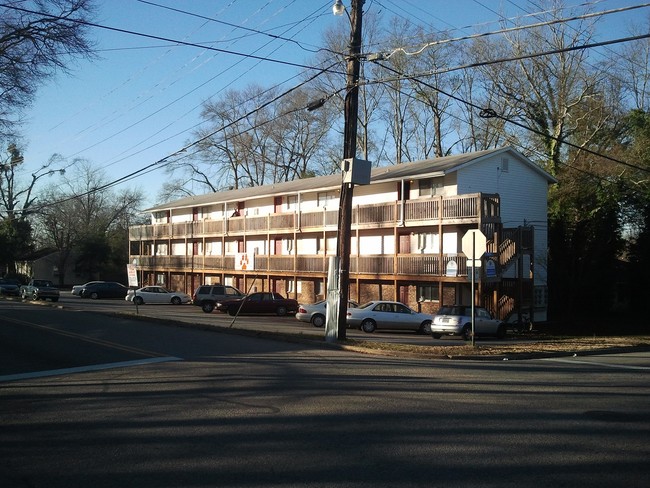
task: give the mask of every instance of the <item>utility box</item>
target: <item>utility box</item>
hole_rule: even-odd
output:
[[[354,158],[343,159],[342,163],[343,183],[351,183],[357,185],[365,185],[370,184],[371,166],[371,161],[362,160]]]

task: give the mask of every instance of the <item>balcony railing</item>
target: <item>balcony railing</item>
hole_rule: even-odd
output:
[[[433,225],[437,223],[448,224],[481,224],[486,225],[500,221],[500,201],[498,195],[476,193],[472,194],[448,197],[436,197],[418,200],[399,201],[382,204],[359,205],[353,208],[352,228],[389,227],[400,225],[421,225],[425,222]],[[129,239],[133,241],[210,237],[230,235],[278,234],[317,230],[336,230],[338,225],[338,211],[332,209],[273,214],[266,216],[242,216],[219,220],[206,220],[135,226],[129,228]]]
[[[466,257],[462,254],[404,254],[396,255],[351,256],[350,271],[352,275],[367,276],[393,275],[410,276],[424,275],[431,276],[447,276],[448,269],[456,270],[455,276],[467,276]],[[130,256],[137,259],[138,267],[147,270],[190,272],[207,272],[234,271],[235,256],[165,256]],[[279,255],[255,255],[254,268],[249,268],[249,272],[266,273],[281,273],[287,275],[303,275],[316,274],[323,275],[327,273],[329,256],[317,255],[299,255],[295,256]],[[449,266],[453,260],[456,266]]]

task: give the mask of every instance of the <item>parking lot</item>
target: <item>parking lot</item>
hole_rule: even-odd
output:
[[[204,313],[199,307],[191,305],[144,305],[137,307],[132,303],[124,300],[112,299],[91,300],[72,295],[69,291],[62,291],[59,302],[55,303],[45,302],[34,302],[35,305],[56,306],[94,312],[127,314],[156,319],[208,326],[212,325],[222,327],[317,337],[321,338],[325,336],[325,328],[315,328],[311,324],[299,321],[293,316],[282,317],[265,315],[232,317],[221,312]],[[379,330],[372,333],[365,333],[356,329],[347,329],[347,338],[368,341],[379,341],[415,345],[457,346],[463,343],[462,339],[455,337],[443,338],[435,341],[430,335],[422,335],[409,331],[393,331]],[[527,338],[508,336],[505,340],[487,339],[480,339],[480,343],[486,345],[495,344],[527,342]]]

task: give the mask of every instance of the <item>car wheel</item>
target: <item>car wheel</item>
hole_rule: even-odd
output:
[[[504,339],[506,336],[507,332],[507,328],[505,324],[502,324],[498,327],[496,335],[498,339]]]
[[[99,299],[99,296],[97,292],[93,292],[90,294],[90,298],[94,300]]]
[[[433,339],[439,339],[441,338],[441,334],[433,333],[431,334]]]
[[[231,306],[229,307],[228,308],[228,314],[231,316],[236,316],[237,314],[237,310],[238,310],[236,306]]]
[[[466,324],[461,333],[463,340],[468,341],[472,340],[472,333],[471,324]]]
[[[35,293],[33,293],[32,296],[32,300],[36,301],[37,300],[39,299],[38,295]]]
[[[373,320],[369,319],[365,319],[361,324],[361,330],[362,330],[367,333],[370,333],[374,332],[376,328],[376,324]]]
[[[427,320],[423,322],[417,330],[416,332],[419,334],[425,334],[430,331],[431,323],[432,322]]]
[[[316,314],[312,316],[311,320],[311,324],[315,327],[320,328],[324,326],[326,321],[325,316],[324,316],[320,314]]]
[[[287,313],[287,309],[284,307],[278,307],[276,310],[276,315],[279,316],[285,316]]]
[[[143,305],[144,303],[144,301],[142,297],[136,296],[134,299],[135,304],[138,305]]]
[[[175,297],[177,296],[173,297],[172,296],[171,303],[174,305],[180,305],[181,303],[181,301],[180,297]]]
[[[203,302],[201,305],[202,311],[205,313],[211,313],[214,309],[214,304],[211,302]]]

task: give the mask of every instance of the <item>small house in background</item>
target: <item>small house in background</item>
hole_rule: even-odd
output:
[[[75,267],[76,253],[71,252],[67,258],[63,277],[60,268],[60,252],[50,249],[42,249],[24,257],[23,260],[16,263],[16,272],[28,277],[52,281],[56,285],[62,285],[69,286],[79,283],[84,283],[94,278],[86,276],[76,272]]]
[[[379,299],[398,300],[420,311],[433,313],[442,305],[471,303],[470,275],[461,242],[468,230],[481,230],[488,242],[478,275],[476,301],[504,320],[525,312],[535,321],[547,320],[547,195],[554,178],[513,148],[508,147],[372,169],[370,184],[354,187],[350,266],[350,299],[360,302]],[[278,292],[308,304],[325,296],[329,256],[336,255],[341,174],[337,174],[189,197],[150,208],[151,224],[130,227],[130,261],[135,263],[145,284],[161,284],[190,293],[201,284],[222,283],[246,290],[253,286],[258,290]]]

